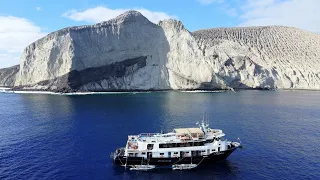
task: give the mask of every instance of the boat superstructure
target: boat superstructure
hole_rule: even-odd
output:
[[[119,148],[113,153],[111,155],[115,164],[118,164],[123,166],[140,167],[135,165],[142,165],[167,166],[178,169],[193,169],[198,165],[204,163],[212,163],[217,161],[226,159],[234,150],[241,146],[240,142],[228,141],[224,139],[225,135],[220,129],[211,129],[208,124],[203,121],[198,128],[178,128],[168,133],[144,133],[137,135],[129,135],[125,148]],[[146,167],[142,166],[142,169]]]

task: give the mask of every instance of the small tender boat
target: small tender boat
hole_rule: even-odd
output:
[[[176,165],[172,165],[172,169],[175,170],[188,170],[196,168],[198,165],[196,164],[174,164]]]
[[[130,170],[135,171],[150,171],[155,169],[157,167],[154,165],[135,165],[131,166]]]

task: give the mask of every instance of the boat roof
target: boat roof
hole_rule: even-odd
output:
[[[194,134],[192,133],[199,134],[203,134],[203,131],[199,128],[176,128],[178,129],[174,129],[174,132],[178,134]]]

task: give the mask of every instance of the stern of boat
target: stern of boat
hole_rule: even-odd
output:
[[[118,158],[119,160],[121,156],[124,156],[125,150],[125,148],[117,148],[115,151],[110,154],[110,158],[112,158],[114,163],[115,163],[115,162]]]

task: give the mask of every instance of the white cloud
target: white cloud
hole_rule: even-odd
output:
[[[320,0],[281,0],[283,1],[275,0],[247,0],[243,6],[240,26],[280,25],[289,26],[295,27],[315,32],[320,33],[320,13],[319,9],[320,5]]]
[[[16,17],[10,16],[0,16],[0,45],[0,68],[5,66],[18,64],[18,61],[20,54],[26,46],[38,39],[46,35],[46,33],[42,32],[41,28],[35,25],[27,19],[23,18]]]
[[[275,3],[275,0],[247,0],[244,6],[244,7],[248,8],[252,8],[265,7],[271,5]]]
[[[36,7],[36,8],[37,11],[41,11],[42,10],[41,7]]]
[[[208,5],[214,3],[221,3],[225,1],[223,0],[197,0],[198,2],[204,5]]]
[[[109,20],[131,9],[112,9],[102,6],[97,6],[99,7],[92,8],[85,10],[81,11],[75,10],[71,10],[63,14],[62,16],[68,18],[72,20],[79,21],[93,22],[95,23]],[[139,11],[142,14],[154,23],[158,23],[161,20],[173,18],[178,18],[175,16],[169,15],[163,12],[155,12],[142,8],[134,8],[133,10]]]
[[[196,0],[205,5],[213,3],[218,3],[218,6],[224,11],[226,15],[233,17],[238,17],[239,22],[238,26],[256,26],[279,25],[295,27],[313,32],[320,33],[320,0],[228,0],[230,1],[222,0]]]

